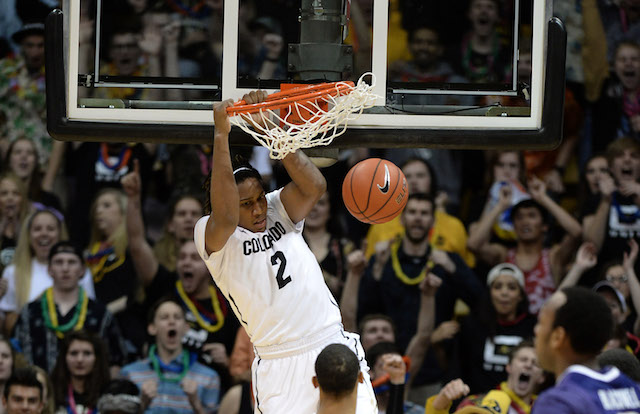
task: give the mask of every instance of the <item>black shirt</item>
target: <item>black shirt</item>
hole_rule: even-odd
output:
[[[16,338],[27,361],[42,368],[50,373],[53,369],[55,364],[61,339],[57,337],[54,331],[46,327],[42,310],[41,299],[39,298],[25,306],[20,313],[19,318],[13,330],[12,337]],[[109,365],[122,366],[125,362],[125,347],[119,327],[113,317],[102,304],[89,299],[86,317],[83,329],[98,334],[104,341],[109,354]],[[71,321],[75,313],[75,306],[66,315],[62,316],[56,304],[57,317],[59,326]]]

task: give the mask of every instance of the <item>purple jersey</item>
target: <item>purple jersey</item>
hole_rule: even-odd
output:
[[[600,371],[595,371],[582,365],[572,365],[562,375],[556,386],[542,393],[535,402],[533,406],[532,414],[563,414],[567,413],[578,414],[640,414],[640,387],[616,368],[608,367]]]

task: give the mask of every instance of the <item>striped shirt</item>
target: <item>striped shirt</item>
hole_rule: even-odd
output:
[[[120,375],[133,382],[141,389],[143,383],[150,379],[158,382],[157,395],[151,402],[145,413],[161,414],[178,413],[193,413],[193,409],[190,404],[187,396],[183,391],[179,382],[160,381],[149,358],[147,358],[127,365],[122,368]],[[192,362],[184,379],[194,380],[198,385],[197,395],[206,413],[213,413],[217,411],[220,394],[220,379],[217,372],[197,362]],[[180,375],[168,370],[163,370],[163,375],[168,379]],[[172,361],[170,365],[178,367],[182,366],[181,356]]]

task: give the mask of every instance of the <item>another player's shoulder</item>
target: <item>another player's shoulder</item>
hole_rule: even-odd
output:
[[[585,411],[580,411],[581,404],[578,403],[585,400],[580,398],[582,393],[574,394],[568,392],[556,386],[542,393],[536,400],[532,408],[531,414],[545,414],[549,413],[560,414],[578,414]]]
[[[604,413],[617,412],[621,410],[640,410],[640,387],[614,367],[610,367],[597,371],[584,366],[575,365],[568,368],[557,385],[541,394],[534,406],[541,410],[535,412],[581,413],[585,412],[594,413]],[[562,411],[557,407],[563,407]]]

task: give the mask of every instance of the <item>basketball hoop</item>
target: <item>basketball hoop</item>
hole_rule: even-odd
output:
[[[257,104],[247,104],[242,100],[227,108],[231,123],[252,136],[262,145],[269,149],[271,159],[281,159],[299,149],[330,145],[334,138],[344,133],[349,122],[357,118],[364,109],[373,107],[377,97],[373,92],[376,77],[371,73],[366,73],[360,77],[357,83],[343,81],[291,88],[269,95],[265,101]],[[371,76],[371,86],[362,79],[367,76]],[[260,123],[254,121],[253,114],[260,115]]]

